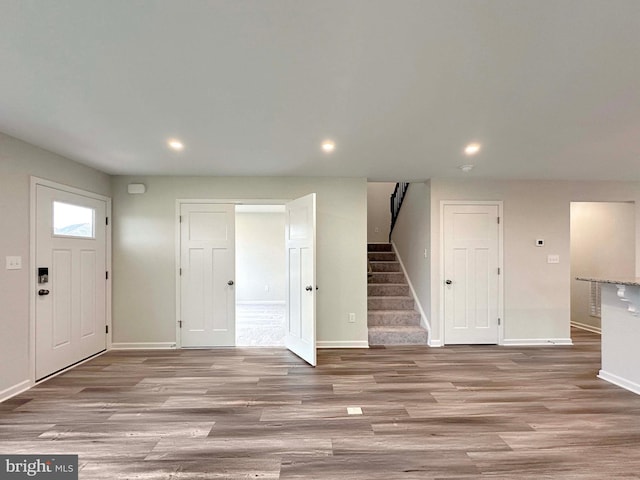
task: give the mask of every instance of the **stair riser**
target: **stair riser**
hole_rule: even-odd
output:
[[[392,248],[391,244],[389,244],[383,243],[385,244],[368,244],[368,252],[391,252]]]
[[[378,298],[374,297],[368,297],[368,310],[415,310],[415,304],[414,300],[410,297],[406,298],[388,298],[382,297]]]
[[[404,275],[402,272],[396,272],[376,273],[374,272],[369,278],[369,283],[372,284],[397,283],[406,283]]]
[[[402,285],[368,284],[368,296],[411,296],[410,290],[408,285]]]
[[[396,257],[394,253],[392,252],[370,252],[369,251],[368,256],[369,261],[396,261]]]
[[[369,331],[369,345],[426,345],[427,341],[427,331],[406,333],[386,332],[373,332]]]
[[[368,326],[420,326],[420,315],[416,312],[407,312],[397,313],[369,311],[368,316]]]
[[[369,262],[373,272],[401,272],[401,268],[399,262]]]

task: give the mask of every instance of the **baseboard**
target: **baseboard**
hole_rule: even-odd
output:
[[[421,326],[427,330],[428,336],[429,339],[431,335],[431,327],[428,321],[428,318],[425,313],[410,279],[403,262],[394,242],[392,240],[391,244],[394,252],[399,263],[406,280],[409,287],[415,303],[417,310],[421,316]]]
[[[601,336],[601,328],[597,327],[594,326],[572,321],[570,324],[571,326],[576,328],[594,333],[600,334]]]
[[[111,350],[124,350],[135,349],[140,350],[163,349],[176,349],[176,342],[145,342],[133,343],[135,342],[128,343],[122,342],[120,343],[112,343]]]
[[[551,345],[560,346],[570,346],[574,344],[570,338],[548,338],[546,339],[542,338],[540,339],[504,339],[501,345],[506,346],[553,346]]]
[[[237,301],[236,304],[239,305],[285,305],[286,301],[271,300],[269,301],[261,301],[257,300],[255,301]]]
[[[316,341],[316,347],[323,349],[334,348],[338,349],[345,348],[369,348],[368,341]]]
[[[625,379],[613,374],[607,372],[603,370],[600,370],[598,376],[601,379],[627,390],[640,395],[640,384],[635,383]]]
[[[19,383],[0,392],[0,402],[3,402],[21,393],[30,389],[34,385],[30,380],[26,380]]]

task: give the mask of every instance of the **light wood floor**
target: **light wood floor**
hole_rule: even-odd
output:
[[[310,368],[290,353],[279,349],[242,349],[111,352],[78,367],[0,405],[0,452],[5,453],[60,453],[80,454],[80,479],[233,479],[260,478],[305,479],[434,479],[438,478],[579,479],[640,478],[640,397],[595,378],[599,367],[599,336],[575,330],[573,347],[412,347],[360,350],[320,350],[318,368]],[[347,407],[362,407],[363,415],[347,415]]]

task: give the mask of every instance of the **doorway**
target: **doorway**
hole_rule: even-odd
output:
[[[502,228],[501,217],[502,206],[500,202],[441,202],[442,236],[442,275],[443,281],[441,302],[445,344],[499,344],[502,337],[501,318],[502,294]]]
[[[236,346],[269,347],[284,347],[286,311],[286,270],[285,247],[285,205],[237,205],[235,210],[236,222]]]
[[[42,379],[107,349],[109,320],[108,312],[109,298],[109,237],[108,218],[110,210],[110,199],[94,194],[44,180],[33,178],[32,183],[32,261],[35,266],[32,277],[34,377],[36,381]]]

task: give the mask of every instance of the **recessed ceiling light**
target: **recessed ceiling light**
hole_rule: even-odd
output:
[[[478,153],[481,147],[482,146],[478,143],[471,143],[466,146],[464,150],[465,154],[471,156],[469,155],[474,155]]]
[[[169,139],[167,143],[170,148],[176,151],[180,151],[184,149],[184,146],[182,142],[176,139]]]
[[[321,146],[322,150],[326,153],[330,153],[334,151],[335,149],[335,142],[331,140],[326,140],[322,142]]]

